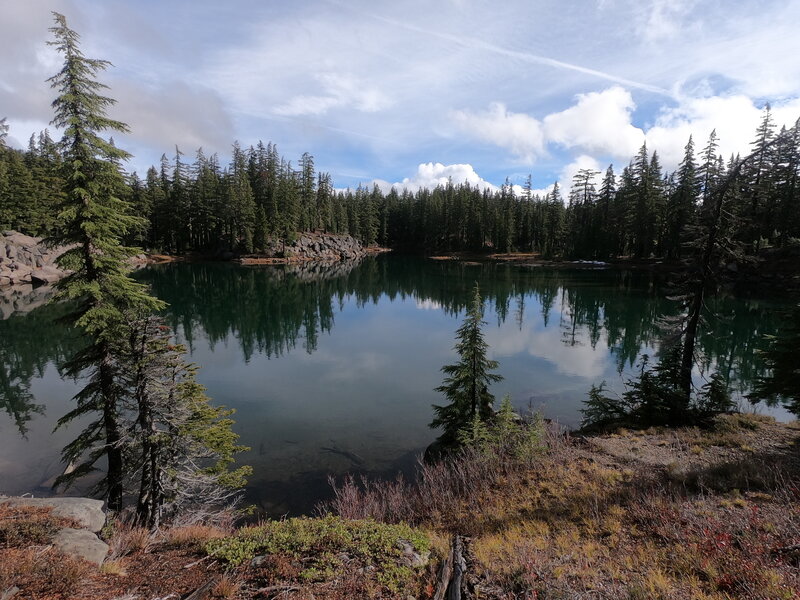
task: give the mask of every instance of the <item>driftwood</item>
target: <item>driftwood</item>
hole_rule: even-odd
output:
[[[433,600],[444,600],[451,577],[453,569],[453,548],[451,544],[450,551],[441,566],[438,578],[436,591]]]
[[[190,594],[181,600],[204,600],[209,594],[211,590],[216,583],[216,579],[211,579],[196,589]]]
[[[449,553],[441,567],[438,578],[436,592],[433,600],[460,600],[467,597],[465,593],[467,567],[464,544],[464,538],[457,534],[453,539]]]
[[[458,535],[454,537],[453,548],[453,574],[448,593],[448,600],[461,600],[462,596],[462,592],[465,585],[465,577],[467,568],[464,553],[464,547],[463,538]]]

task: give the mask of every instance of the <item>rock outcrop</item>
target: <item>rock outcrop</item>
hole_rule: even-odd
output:
[[[56,266],[55,261],[66,249],[62,247],[49,247],[44,244],[41,238],[33,237],[14,231],[6,231],[0,237],[0,286],[27,284],[46,284],[53,283],[64,276],[64,272]]]
[[[64,528],[57,532],[53,539],[53,546],[65,554],[78,557],[100,565],[108,554],[109,546],[99,539],[96,534],[101,530],[105,523],[106,519],[102,501],[88,498],[75,498],[71,497],[53,498],[0,497],[0,503],[7,503],[17,506],[36,507],[53,506],[53,515],[74,520],[79,524],[80,528]]]
[[[325,261],[329,262],[356,259],[362,257],[367,253],[359,241],[349,235],[343,235],[314,232],[306,232],[300,234],[294,242],[286,244],[280,241],[273,241],[265,253],[266,258],[283,258],[289,262],[300,261]]]

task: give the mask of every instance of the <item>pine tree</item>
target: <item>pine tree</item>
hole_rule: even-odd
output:
[[[75,397],[78,406],[58,421],[60,426],[85,415],[94,417],[80,435],[64,449],[64,459],[77,467],[59,482],[68,482],[91,471],[101,457],[107,458],[107,472],[103,482],[111,511],[122,507],[124,471],[121,419],[121,376],[114,345],[125,335],[126,311],[148,314],[164,305],[148,294],[145,288],[128,277],[125,261],[134,251],[121,245],[120,240],[142,223],[141,219],[130,215],[128,205],[114,195],[124,183],[116,163],[129,156],[101,137],[103,130],[127,132],[127,125],[107,117],[106,111],[116,101],[101,94],[105,86],[94,78],[109,65],[107,61],[85,58],[79,48],[79,35],[68,27],[64,16],[54,12],[56,25],[50,29],[56,39],[51,43],[64,58],[63,68],[48,80],[59,94],[53,103],[55,114],[52,124],[65,130],[60,145],[63,158],[65,199],[59,211],[63,226],[53,242],[73,247],[59,258],[59,266],[73,271],[59,283],[59,298],[73,300],[76,307],[70,318],[90,342],[64,366],[67,376],[77,377],[87,374],[88,383]]]
[[[487,423],[493,416],[492,407],[495,399],[488,389],[490,384],[502,380],[501,376],[491,372],[498,368],[498,362],[487,358],[488,345],[485,341],[481,329],[483,323],[483,305],[477,283],[473,290],[473,295],[463,323],[456,333],[458,341],[454,348],[460,357],[459,362],[441,367],[446,376],[441,386],[437,387],[436,391],[443,393],[451,403],[443,406],[434,405],[435,417],[429,426],[433,428],[441,428],[443,432],[439,439],[443,446],[451,446],[457,442],[459,430],[466,429],[475,417]]]
[[[693,222],[697,200],[700,190],[700,183],[697,176],[697,167],[694,160],[694,146],[691,135],[685,149],[684,157],[678,168],[677,177],[677,183],[674,191],[671,195],[666,216],[664,244],[663,245],[664,255],[668,258],[681,258],[681,243],[687,227]]]

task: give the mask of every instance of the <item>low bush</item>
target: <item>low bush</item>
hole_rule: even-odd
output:
[[[411,584],[416,572],[405,557],[401,540],[410,544],[417,553],[424,554],[430,550],[430,543],[424,534],[406,525],[378,523],[372,520],[348,520],[335,516],[316,518],[295,518],[282,521],[275,521],[241,529],[234,536],[208,541],[204,546],[208,554],[235,566],[262,555],[269,557],[286,557],[292,559],[303,559],[302,568],[296,573],[300,581],[311,582],[330,580],[345,564],[352,563],[365,568],[373,567],[378,581],[388,590],[395,592]]]

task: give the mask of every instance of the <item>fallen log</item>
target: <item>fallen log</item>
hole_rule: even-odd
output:
[[[464,554],[464,545],[462,536],[456,535],[453,542],[453,573],[448,592],[448,600],[461,600],[465,581],[465,577],[467,569],[466,560]]]
[[[436,591],[433,600],[444,600],[451,578],[453,567],[453,548],[451,544],[450,551],[441,566],[438,577]]]
[[[187,596],[186,596],[181,600],[203,600],[209,595],[211,590],[216,583],[216,579],[210,579]]]

